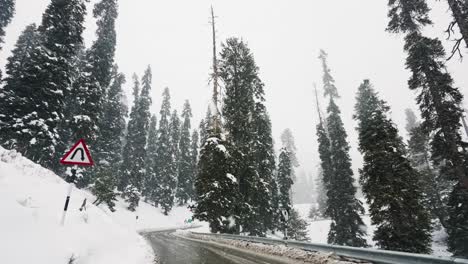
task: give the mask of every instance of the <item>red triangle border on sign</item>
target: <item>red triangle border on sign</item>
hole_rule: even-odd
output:
[[[86,145],[84,139],[79,139],[79,141],[64,155],[60,161],[61,164],[68,165],[74,165],[89,166],[93,166],[94,164],[94,162]],[[89,160],[89,163],[85,163],[73,162],[65,161],[71,154],[73,151],[81,142],[85,151],[85,153]]]

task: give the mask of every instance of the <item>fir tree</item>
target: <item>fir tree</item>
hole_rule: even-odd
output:
[[[98,27],[96,33],[97,37],[90,49],[86,51],[78,78],[73,84],[70,96],[74,98],[77,103],[67,107],[67,112],[72,114],[71,120],[67,124],[63,125],[63,129],[71,129],[73,135],[70,143],[74,142],[80,138],[86,138],[90,147],[96,146],[96,150],[98,160],[104,160],[106,153],[103,158],[101,147],[94,143],[99,135],[100,131],[100,124],[99,120],[104,120],[103,106],[105,105],[105,93],[110,84],[114,58],[116,41],[115,22],[118,13],[116,0],[102,0],[95,5],[93,12],[94,18],[96,18]]]
[[[323,172],[320,168],[319,173],[319,174],[315,181],[316,182],[316,186],[315,190],[316,194],[316,202],[317,216],[323,219],[326,215],[325,214],[327,202],[327,194],[326,189],[324,185],[323,178]]]
[[[189,103],[187,99],[184,105],[182,114],[183,124],[182,124],[179,144],[180,156],[178,164],[178,180],[177,191],[176,196],[178,200],[180,205],[186,204],[191,198],[192,193],[193,179],[193,163],[191,145],[191,141],[190,134],[191,124],[190,120],[192,116],[191,108]]]
[[[308,241],[309,239],[307,231],[307,222],[300,217],[298,212],[296,209],[292,209],[290,212],[288,223],[288,237],[298,241]]]
[[[116,171],[111,168],[106,167],[105,169],[100,169],[93,184],[92,188],[93,194],[96,194],[96,199],[93,203],[94,205],[98,205],[104,202],[113,213],[115,210],[115,201],[117,201],[117,195],[120,193],[116,189],[117,182],[114,171]]]
[[[277,189],[274,173],[275,169],[275,157],[271,127],[271,122],[264,102],[263,96],[256,102],[255,109],[252,117],[254,138],[251,148],[253,149],[253,154],[259,179],[256,190],[253,196],[253,201],[255,201],[256,208],[252,223],[256,223],[250,232],[251,235],[265,236],[267,230],[274,230],[278,216],[278,205],[274,196],[273,190]]]
[[[158,188],[152,189],[155,193],[155,203],[160,205],[165,215],[167,215],[172,208],[174,202],[174,198],[177,181],[176,167],[174,157],[174,147],[171,140],[171,125],[169,120],[171,116],[170,95],[169,89],[165,87],[163,94],[163,99],[160,112],[160,117],[157,142],[158,142],[156,151],[155,176],[158,182]]]
[[[194,209],[194,217],[200,220],[209,222],[211,232],[232,233],[236,232],[235,225],[239,218],[235,210],[236,208],[235,202],[238,200],[238,185],[237,178],[230,173],[233,171],[232,164],[232,157],[229,151],[230,147],[226,141],[222,140],[218,137],[209,137],[206,141],[200,152],[200,159],[198,165],[198,173],[195,181],[196,201],[196,205]]]
[[[328,183],[327,196],[328,197],[326,215],[331,217],[332,221],[328,237],[328,243],[341,245],[356,246],[366,246],[365,236],[365,225],[359,215],[364,213],[364,209],[360,201],[355,197],[356,191],[354,184],[353,172],[351,168],[351,161],[349,155],[349,146],[346,140],[347,135],[344,129],[343,123],[340,117],[340,110],[331,97],[329,106],[327,110],[329,114],[327,121],[330,140],[331,160],[333,171]]]
[[[148,131],[147,147],[146,151],[145,170],[145,176],[143,182],[143,191],[142,193],[145,198],[145,201],[152,201],[156,207],[157,205],[154,199],[153,195],[155,194],[154,191],[157,187],[158,184],[155,171],[155,165],[157,157],[156,148],[157,150],[157,119],[154,114],[151,118]]]
[[[12,56],[7,59],[6,69],[7,77],[3,80],[6,84],[0,91],[0,144],[7,149],[15,149],[22,153],[26,152],[28,146],[26,142],[22,142],[22,137],[15,137],[17,128],[22,121],[21,111],[19,109],[26,109],[29,102],[31,103],[30,92],[26,84],[32,81],[36,76],[30,73],[26,69],[26,65],[31,64],[30,58],[35,49],[39,44],[39,37],[35,23],[27,26],[17,40],[15,47],[12,51]]]
[[[430,137],[424,132],[415,115],[410,109],[406,109],[407,119],[407,125],[406,127],[410,137],[408,143],[409,157],[413,167],[420,173],[420,185],[424,195],[423,200],[424,206],[430,211],[432,219],[437,219],[440,224],[446,228],[447,226],[447,209],[448,197],[451,185],[446,179],[440,176],[436,168],[434,168],[430,160]]]
[[[0,50],[2,49],[2,45],[4,42],[3,37],[4,39],[5,33],[5,27],[10,23],[13,16],[15,12],[15,0],[0,0]],[[0,84],[2,79],[2,73],[0,69]]]
[[[148,67],[142,79],[142,87],[141,92],[134,106],[130,115],[130,120],[128,126],[128,131],[126,144],[124,148],[122,168],[123,181],[121,183],[121,188],[124,187],[124,195],[129,203],[129,210],[134,211],[138,205],[143,186],[142,185],[145,174],[146,146],[147,140],[147,135],[150,118],[150,114],[149,110],[151,103],[151,99],[149,95],[151,88],[152,76],[150,67]]]
[[[177,110],[173,110],[171,117],[170,124],[170,134],[171,150],[173,157],[173,163],[174,169],[173,169],[176,175],[178,175],[178,168],[180,153],[179,145],[180,141],[181,133],[181,122],[178,115]]]
[[[358,122],[359,148],[364,157],[363,167],[360,171],[360,179],[368,204],[369,202],[372,224],[378,227],[374,234],[374,239],[379,247],[388,250],[404,251],[416,253],[430,253],[431,239],[431,225],[428,213],[422,203],[423,198],[418,171],[414,170],[406,156],[404,145],[396,127],[388,116],[389,108],[385,102],[379,99],[369,81],[365,80],[358,89],[355,118]]]
[[[292,206],[290,194],[290,190],[294,181],[291,179],[292,169],[292,164],[289,151],[285,148],[282,148],[280,151],[278,167],[277,178],[279,194],[278,198],[279,202],[279,210],[285,210],[291,213]]]
[[[281,137],[282,146],[286,148],[289,152],[290,153],[290,157],[293,167],[298,167],[299,163],[296,154],[297,149],[296,148],[294,137],[291,130],[287,128],[282,132]]]
[[[462,112],[460,105],[462,100],[462,95],[458,89],[453,86],[453,80],[445,68],[445,52],[440,40],[423,36],[420,31],[424,26],[432,23],[428,17],[428,6],[423,0],[413,1],[401,1],[390,0],[389,5],[390,10],[389,15],[390,20],[387,30],[394,33],[406,33],[404,50],[408,53],[406,64],[413,74],[408,82],[410,89],[418,91],[417,102],[420,108],[423,120],[422,129],[427,134],[431,133],[431,159],[434,165],[440,168],[440,175],[450,181],[456,182],[450,194],[448,206],[449,217],[447,222],[447,226],[449,250],[458,256],[468,257],[468,213],[468,172],[466,142],[463,142],[459,131]]]
[[[112,167],[114,168],[119,166],[122,158],[122,138],[123,140],[126,124],[125,118],[128,116],[128,108],[124,101],[123,85],[125,84],[125,77],[123,73],[119,73],[116,64],[113,68],[111,76],[111,82],[103,103],[103,113],[102,118],[99,122],[100,131],[99,132],[99,151],[98,156],[100,160],[100,166]]]
[[[42,22],[38,29],[39,40],[37,45],[33,47],[29,57],[25,61],[23,68],[25,74],[14,80],[7,81],[6,85],[12,86],[21,83],[21,88],[11,87],[11,90],[21,89],[29,92],[27,102],[24,106],[22,102],[15,103],[13,107],[12,123],[7,126],[14,127],[16,133],[9,134],[7,140],[16,144],[17,149],[21,151],[25,156],[46,167],[52,168],[61,153],[56,153],[56,147],[60,142],[60,137],[58,133],[58,128],[64,116],[64,100],[67,96],[71,84],[70,82],[75,70],[72,63],[83,41],[82,36],[84,17],[86,12],[84,0],[73,0],[67,1],[53,0],[48,6],[42,18]]]
[[[258,76],[259,70],[254,61],[253,55],[245,43],[235,38],[229,38],[223,46],[220,62],[220,70],[219,75],[224,84],[226,94],[222,111],[225,122],[225,129],[229,136],[229,140],[235,148],[232,153],[234,161],[234,175],[236,175],[238,181],[241,200],[236,204],[238,213],[242,218],[237,227],[243,226],[243,231],[253,234],[259,234],[263,231],[259,230],[262,221],[259,211],[260,204],[255,197],[257,191],[262,184],[262,180],[259,174],[257,161],[255,159],[255,150],[252,146],[256,138],[253,119],[256,106],[255,102],[263,100],[263,84]]]
[[[195,192],[194,188],[196,176],[198,171],[199,152],[199,134],[198,132],[195,128],[192,133],[190,150],[191,168],[190,170],[191,174],[192,183],[189,187],[188,192],[190,199],[191,200],[195,200]]]
[[[15,0],[0,0],[0,49],[1,51],[1,46],[4,42],[3,38],[5,35],[5,27],[10,23],[13,16],[15,12]],[[1,78],[1,73],[0,76]]]
[[[322,63],[323,75],[322,82],[323,80],[324,90],[324,96],[328,96],[331,98],[339,98],[338,92],[336,87],[335,85],[335,81],[331,74],[331,71],[328,66],[327,61],[328,55],[324,50],[320,50],[320,52],[319,59],[320,59]]]
[[[341,245],[356,246],[360,247],[366,246],[366,242],[364,238],[365,233],[364,228],[365,226],[359,214],[364,214],[364,209],[360,201],[355,197],[356,191],[354,184],[353,172],[351,168],[351,160],[349,156],[349,145],[346,139],[347,135],[342,121],[340,115],[340,111],[334,100],[338,97],[338,93],[326,61],[328,55],[321,50],[320,57],[322,62],[324,74],[323,78],[325,95],[328,95],[330,99],[327,110],[328,116],[326,121],[327,131],[323,126],[324,121],[319,124],[319,150],[321,156],[324,173],[323,181],[327,189],[327,209],[325,214],[330,217],[332,221],[328,235],[328,243]],[[320,148],[326,148],[329,143],[328,150]]]

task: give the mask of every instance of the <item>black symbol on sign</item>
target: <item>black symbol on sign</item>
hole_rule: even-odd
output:
[[[83,161],[85,160],[84,153],[83,149],[79,148],[80,149],[76,149],[71,157],[72,161],[73,160],[77,152],[80,151],[81,153],[81,160]]]

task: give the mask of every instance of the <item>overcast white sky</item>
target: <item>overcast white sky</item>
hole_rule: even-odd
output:
[[[361,156],[357,150],[355,126],[352,116],[357,88],[364,78],[369,78],[381,95],[392,108],[392,116],[404,135],[405,114],[404,109],[409,107],[417,110],[414,102],[415,94],[406,87],[409,73],[405,68],[402,36],[396,36],[385,32],[387,20],[387,1],[363,0],[348,1],[340,0],[302,0],[280,1],[265,0],[209,1],[204,0],[190,1],[120,0],[119,16],[117,26],[118,35],[116,60],[129,82],[134,71],[140,75],[149,63],[153,70],[152,112],[159,112],[162,91],[167,85],[171,91],[173,105],[180,111],[185,99],[189,99],[193,109],[195,127],[205,114],[211,91],[208,82],[211,60],[211,35],[209,21],[210,4],[214,6],[217,17],[218,43],[232,36],[240,37],[247,42],[253,53],[265,86],[267,105],[271,116],[277,149],[280,143],[279,137],[283,129],[289,127],[295,136],[299,159],[305,170],[315,173],[318,161],[315,127],[317,120],[314,100],[313,83],[321,87],[321,65],[317,58],[319,49],[324,48],[329,54],[329,64],[341,97],[338,103],[342,110],[342,115],[352,148],[351,153],[355,173],[361,164]],[[33,22],[40,23],[42,13],[51,0],[17,0],[17,13],[7,30],[6,43],[0,55],[0,67],[3,67],[17,38],[26,25]],[[448,49],[452,43],[445,41],[444,31],[450,18],[445,1],[431,1],[432,17],[436,25],[428,30],[428,34],[441,37]],[[468,89],[467,62],[453,59],[448,64],[457,85],[466,96]],[[94,37],[95,23],[89,18],[85,35],[88,47]],[[130,93],[130,81],[125,89]],[[93,3],[97,0],[91,0],[89,14]]]

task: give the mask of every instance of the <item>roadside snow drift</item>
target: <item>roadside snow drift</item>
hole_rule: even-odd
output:
[[[154,259],[152,250],[145,240],[135,232],[135,227],[129,226],[129,220],[122,216],[121,221],[116,221],[117,216],[111,216],[107,210],[90,205],[94,198],[89,192],[73,189],[65,226],[60,225],[68,184],[56,175],[23,157],[15,151],[9,151],[0,147],[0,207],[1,211],[0,224],[0,263],[10,264],[65,264],[74,258],[74,264],[150,264]],[[88,201],[87,211],[78,211],[85,197]]]

